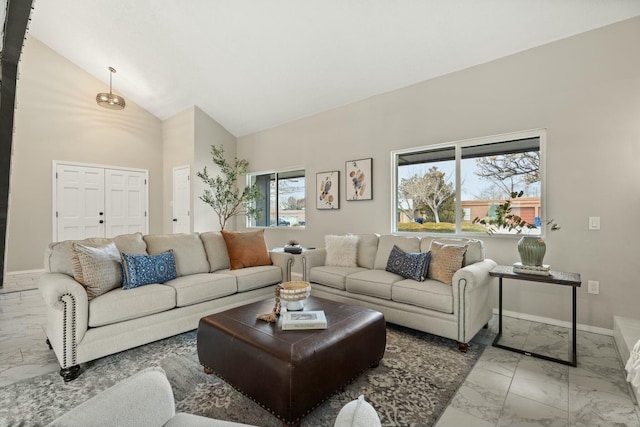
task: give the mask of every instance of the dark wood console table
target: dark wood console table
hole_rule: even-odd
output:
[[[541,275],[514,273],[512,266],[496,266],[488,275],[499,278],[499,328],[498,333],[492,344],[493,346],[538,358],[555,362],[574,367],[577,366],[576,337],[577,333],[576,324],[576,289],[581,286],[581,279],[580,274],[576,273],[551,271],[549,275]],[[503,305],[502,290],[504,278],[568,286],[572,287],[572,349],[569,361],[526,351],[526,350],[514,348],[499,344],[502,333],[502,309]]]

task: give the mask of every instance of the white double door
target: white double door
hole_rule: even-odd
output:
[[[147,233],[148,225],[147,209],[148,203],[147,171],[83,165],[55,162],[54,209],[54,241],[77,240],[92,237],[109,237],[136,232]]]

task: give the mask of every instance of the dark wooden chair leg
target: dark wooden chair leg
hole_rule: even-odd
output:
[[[468,343],[458,342],[458,348],[460,352],[466,353],[469,347],[469,345]]]
[[[74,380],[79,376],[80,372],[80,366],[78,365],[74,365],[67,368],[61,368],[60,370],[60,374],[65,382],[69,382]]]
[[[52,350],[53,349],[51,343],[49,339],[47,337],[46,341],[46,345],[47,344],[50,350]]]

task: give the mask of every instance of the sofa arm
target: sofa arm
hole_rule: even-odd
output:
[[[309,281],[311,268],[318,266],[322,266],[325,264],[326,254],[326,248],[317,248],[319,249],[308,250],[302,252],[301,258],[303,273],[303,281]]]
[[[493,305],[490,298],[492,281],[489,272],[498,264],[489,258],[467,266],[457,271],[453,277],[453,292],[454,312],[458,317],[458,341],[461,343],[467,343],[491,318],[493,314]]]
[[[294,258],[292,254],[284,252],[274,252],[270,251],[269,255],[274,265],[280,267],[282,271],[283,282],[287,282],[291,280],[291,270],[294,263]]]
[[[161,368],[148,368],[118,383],[83,403],[52,422],[49,426],[62,427],[109,426],[123,425],[156,426],[161,427],[175,415],[174,397],[170,384]]]
[[[46,334],[62,368],[66,368],[77,365],[77,344],[83,339],[88,327],[88,298],[85,288],[71,277],[61,273],[45,273],[38,279],[38,287],[45,303],[47,315]]]

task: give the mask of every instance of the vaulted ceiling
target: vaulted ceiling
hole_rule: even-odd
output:
[[[108,66],[117,68],[113,89],[163,120],[195,104],[235,135],[240,136],[469,67],[622,20],[640,15],[640,0],[268,0],[41,0],[36,2],[29,30],[32,35],[105,83],[109,80]]]

